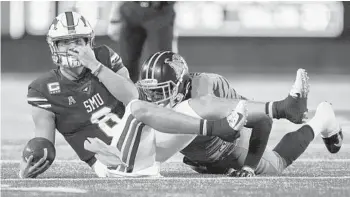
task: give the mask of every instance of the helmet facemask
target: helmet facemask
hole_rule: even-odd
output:
[[[181,86],[183,81],[182,76],[176,85],[174,82],[170,80],[165,82],[160,83],[155,79],[147,79],[141,80],[136,84],[142,95],[146,101],[154,103],[160,105],[166,106],[169,104],[170,107],[173,107],[179,103],[184,99],[186,95],[189,87],[185,87],[187,90],[183,91],[179,91],[180,87]]]
[[[58,42],[62,40],[68,40],[72,39],[72,40],[76,39],[83,38],[86,44],[86,45],[90,45],[92,48],[92,43],[91,38],[79,36],[73,36],[75,37],[67,38],[63,38],[52,40],[49,41],[49,38],[48,41],[48,42],[51,52],[52,59],[55,64],[59,66],[70,68],[75,68],[81,66],[81,62],[73,56],[68,53],[68,51],[59,51],[58,46]]]

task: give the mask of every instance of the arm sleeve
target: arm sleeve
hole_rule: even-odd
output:
[[[114,51],[110,48],[108,47],[109,52],[110,56],[111,68],[114,72],[118,72],[121,68],[125,67],[120,56]]]

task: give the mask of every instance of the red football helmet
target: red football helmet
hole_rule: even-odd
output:
[[[149,101],[154,103],[167,105],[168,103],[172,107],[183,100],[187,94],[189,90],[189,84],[190,78],[187,64],[183,57],[180,55],[170,51],[162,51],[156,53],[151,56],[144,62],[142,66],[140,75],[140,79],[137,83],[138,88],[145,99]]]

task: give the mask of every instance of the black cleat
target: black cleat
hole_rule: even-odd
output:
[[[343,139],[343,134],[341,129],[339,132],[329,137],[325,138],[322,137],[322,138],[324,142],[326,147],[330,153],[337,153],[340,149],[342,145]]]
[[[285,118],[290,121],[296,124],[300,124],[304,122],[307,117],[308,110],[307,107],[307,101],[309,90],[309,84],[308,82],[309,78],[305,69],[298,69],[295,81],[289,94],[287,98],[283,99],[285,100],[275,102],[277,106],[278,119],[279,118]]]
[[[341,127],[339,123],[336,118],[334,111],[331,104],[327,102],[323,102],[318,105],[316,112],[313,118],[313,119],[317,119],[317,121],[321,126],[322,130],[320,134],[324,142],[326,147],[330,153],[337,153],[340,149],[342,145],[343,141],[343,135]]]

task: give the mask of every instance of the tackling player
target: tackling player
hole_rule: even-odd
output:
[[[334,112],[328,103],[321,103],[318,107],[315,115],[310,121],[295,132],[291,132],[285,135],[277,146],[272,150],[266,150],[259,163],[254,166],[246,166],[245,163],[253,148],[257,156],[258,150],[265,150],[260,146],[267,146],[263,142],[267,139],[254,136],[254,129],[261,128],[260,122],[256,122],[252,125],[253,129],[252,135],[244,128],[240,133],[240,137],[235,143],[228,143],[216,137],[198,136],[185,148],[181,152],[184,156],[184,163],[189,165],[198,172],[207,173],[229,173],[230,176],[254,176],[254,174],[263,174],[280,173],[303,153],[311,141],[312,141],[320,132],[328,150],[333,153],[338,152],[341,146],[343,137],[341,129],[335,118]],[[184,102],[188,102],[189,107],[181,112],[187,114],[190,112],[201,118],[213,119],[217,119],[227,115],[232,109],[232,98],[242,98],[230,85],[226,79],[221,76],[214,74],[197,73],[193,74],[188,73],[188,68],[182,57],[177,54],[165,51],[166,52],[159,52],[150,57],[143,65],[140,78],[138,85],[144,94],[146,99],[152,102],[159,103],[170,102],[171,106],[175,106],[179,103]],[[307,109],[307,98],[309,90],[307,73],[302,69],[298,69],[296,80],[290,93],[286,99],[280,101],[263,103],[253,103],[249,100],[248,107],[250,114],[265,112],[271,117],[276,118],[285,118],[295,123],[301,123]],[[250,119],[248,115],[248,124]]]
[[[114,138],[120,145],[119,141],[125,141],[123,135],[124,131],[129,131],[126,133],[133,133],[135,129],[140,130],[138,124],[144,124],[156,130],[142,128],[142,135],[149,133],[150,140],[147,144],[146,140],[136,140],[141,148],[135,151],[137,155],[148,155],[149,157],[135,156],[134,162],[130,163],[128,150],[121,145],[114,150],[99,142],[92,140],[86,143],[86,148],[106,157],[113,155],[113,152],[118,153],[112,161],[118,161],[118,157],[129,166],[137,165],[138,167],[126,172],[131,172],[138,175],[139,171],[145,169],[145,163],[153,164],[155,161],[159,162],[163,162],[179,151],[186,147],[186,145],[195,143],[199,144],[198,151],[196,156],[204,158],[209,160],[219,156],[224,149],[219,148],[225,139],[221,138],[206,137],[202,138],[195,136],[202,129],[194,129],[198,123],[195,118],[201,118],[194,110],[193,105],[201,109],[201,113],[206,114],[206,119],[220,119],[230,115],[229,113],[219,118],[215,111],[230,110],[231,113],[239,100],[229,100],[229,103],[221,103],[202,102],[209,100],[195,99],[191,100],[191,104],[186,96],[191,87],[187,82],[190,78],[187,65],[184,59],[179,55],[169,52],[163,52],[154,54],[145,64],[141,73],[149,77],[139,82],[140,91],[144,97],[143,99],[161,105],[158,106],[151,103],[137,100],[127,106],[127,112],[120,124],[113,128],[114,132]],[[249,110],[246,127],[252,128],[252,134],[250,140],[249,153],[244,162],[245,168],[241,169],[239,174],[243,176],[250,176],[249,169],[254,169],[258,164],[265,149],[271,129],[271,118],[266,115],[264,110],[259,109],[266,109],[260,103],[250,102],[246,104]],[[118,168],[115,172],[109,171],[111,176],[115,175],[130,176],[129,174],[125,173],[125,169],[117,165],[121,163],[116,162],[114,167]],[[184,119],[177,115],[173,114],[173,110],[165,108],[160,106],[170,106],[176,111],[195,117]],[[204,128],[211,128],[212,132],[219,132],[218,128],[211,127],[205,123]],[[244,117],[237,116],[232,120],[240,122]],[[200,81],[205,83],[206,86],[199,86],[205,91],[208,86],[207,81]],[[228,95],[241,98],[232,90]],[[102,162],[108,166],[113,163],[106,160]],[[178,135],[184,131],[187,131],[188,136]],[[237,131],[233,139],[239,138],[239,134]],[[116,142],[112,142],[111,146],[115,148]],[[215,84],[220,93],[219,84]],[[130,121],[124,119],[130,115]],[[155,152],[149,148],[155,146]],[[212,103],[217,109],[210,107]],[[167,79],[168,78],[177,79],[173,81]],[[102,150],[111,150],[106,153]]]
[[[96,138],[107,144],[112,142],[110,130],[118,124],[125,111],[125,105],[139,96],[136,86],[132,83],[119,55],[106,46],[94,47],[94,32],[88,21],[78,13],[72,12],[66,12],[58,15],[53,21],[47,35],[47,41],[51,50],[52,60],[58,67],[44,74],[32,82],[28,87],[27,101],[32,107],[32,115],[35,126],[35,137],[43,137],[55,144],[55,128],[59,131],[81,159],[94,169],[97,175],[103,177],[105,172],[100,169],[105,167],[97,159],[94,153],[84,149],[84,141],[90,138]],[[212,135],[219,136],[230,141],[237,133],[230,126],[229,119],[224,118],[217,121],[206,121],[198,119],[194,127],[186,130],[203,135]],[[48,169],[49,165],[47,159],[43,158],[34,165],[31,160],[26,161],[22,157],[19,174],[21,178],[34,178]],[[245,114],[242,114],[243,118],[237,121],[232,121],[238,129],[245,121]],[[125,141],[124,148],[127,144],[128,151],[131,146],[131,141]],[[184,120],[189,117],[179,114]],[[211,132],[214,127],[216,132]]]

